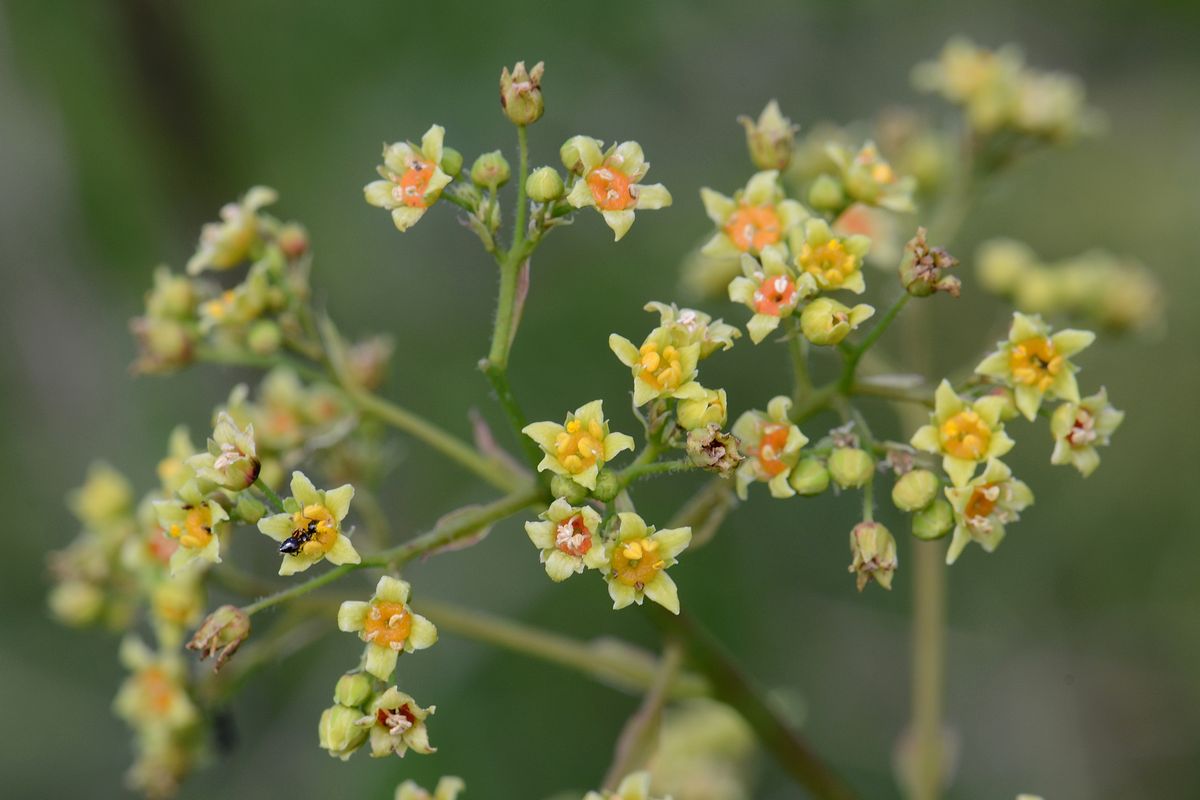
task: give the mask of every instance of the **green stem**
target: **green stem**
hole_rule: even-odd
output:
[[[715,697],[738,711],[753,729],[760,740],[782,768],[819,800],[852,800],[857,796],[811,748],[807,741],[777,714],[768,701],[744,673],[720,643],[707,631],[686,615],[673,615],[655,606],[651,608],[651,617],[660,628],[683,639],[696,668],[711,681]]]
[[[641,649],[613,639],[576,640],[483,612],[439,602],[422,600],[418,610],[430,618],[441,630],[581,672],[602,683],[629,692],[645,691],[653,685],[661,667],[652,656]],[[668,687],[668,695],[673,698],[705,696],[709,692],[707,682],[696,674],[676,673]]]
[[[264,482],[261,477],[257,477],[253,485],[263,494],[274,507],[277,512],[284,512],[284,507],[283,502],[277,493]]]
[[[801,332],[798,317],[792,316],[790,324],[791,330],[788,337],[789,348],[792,362],[794,379],[792,398],[794,407],[800,406],[804,399],[813,393],[813,386],[808,366],[808,342]]]
[[[655,751],[657,737],[661,724],[662,712],[668,700],[670,690],[682,665],[684,649],[677,637],[667,639],[654,679],[640,706],[627,722],[616,745],[614,757],[603,783],[604,788],[609,791],[615,791],[622,780],[629,774],[644,767]]]
[[[863,520],[867,522],[874,522],[874,479],[873,476],[863,486],[862,510]]]
[[[467,509],[450,516],[430,531],[371,557],[363,558],[360,563],[340,565],[306,581],[246,605],[242,609],[248,616],[301,596],[335,581],[356,570],[373,567],[398,568],[414,559],[477,533],[482,528],[518,512],[527,507],[546,500],[544,489],[540,484],[530,484],[488,504]]]
[[[912,800],[937,800],[941,794],[944,772],[942,717],[942,688],[945,652],[945,637],[946,571],[944,561],[944,549],[939,542],[914,541],[914,606],[912,654],[913,668],[911,689],[913,750],[912,773]]]
[[[845,394],[849,394],[854,384],[857,367],[862,356],[871,348],[887,329],[912,296],[905,291],[886,312],[880,320],[858,346],[851,348],[847,354],[842,374],[839,383],[839,391]]]
[[[517,196],[512,244],[512,249],[516,251],[526,238],[525,223],[527,210],[526,193],[526,184],[528,176],[528,159],[527,130],[525,125],[517,125],[519,160],[517,191]]]
[[[934,404],[933,394],[929,389],[922,387],[913,388],[890,386],[872,383],[868,381],[857,381],[850,388],[850,395],[875,397],[896,402],[911,403],[932,408]]]
[[[641,478],[653,475],[686,471],[696,467],[689,459],[676,459],[678,460],[661,461],[645,464],[633,464],[623,470],[619,474],[619,486],[624,487]]]

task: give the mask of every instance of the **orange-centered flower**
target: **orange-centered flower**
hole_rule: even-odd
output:
[[[362,636],[363,640],[381,647],[399,651],[411,633],[412,617],[404,603],[387,601],[376,601],[372,603],[364,622]]]
[[[659,343],[648,341],[639,348],[640,364],[643,370],[639,376],[657,390],[678,388],[682,380],[683,372],[679,351],[673,346],[668,345],[660,349]]]
[[[636,207],[636,198],[632,190],[630,177],[617,168],[609,165],[603,165],[590,171],[587,176],[586,181],[597,207],[604,211],[621,211]]]
[[[985,519],[991,516],[996,507],[1000,492],[999,484],[993,483],[986,483],[975,488],[965,506],[964,516],[969,519]]]
[[[1034,337],[1017,343],[1012,347],[1009,358],[1009,365],[1014,380],[1044,391],[1049,389],[1064,366],[1064,358],[1058,353],[1050,337]]]
[[[971,410],[963,410],[945,420],[939,430],[942,446],[945,452],[957,458],[973,461],[981,460],[987,452],[992,435],[991,431],[977,413]]]
[[[617,548],[613,554],[612,563],[613,574],[620,583],[631,587],[644,586],[650,582],[665,565],[665,561],[657,556],[660,542],[647,538],[625,543]]]
[[[773,205],[741,205],[730,217],[723,230],[737,248],[743,252],[759,253],[764,247],[778,243],[781,239],[783,231],[779,214]]]
[[[585,426],[581,420],[574,419],[567,423],[563,432],[559,433],[555,440],[556,455],[563,466],[574,475],[590,468],[603,453],[604,443],[604,430],[598,421],[592,420]]]
[[[182,525],[173,523],[168,530],[168,534],[179,541],[182,546],[192,549],[200,549],[206,546],[212,538],[212,513],[207,504],[188,508]]]
[[[555,531],[555,547],[562,552],[572,556],[581,557],[589,552],[592,546],[591,532],[584,522],[582,514],[576,514],[558,525]]]
[[[796,298],[797,290],[795,282],[786,275],[764,276],[764,278],[753,296],[754,304],[754,310],[758,313],[773,316],[781,316],[781,308],[793,305]]]
[[[392,179],[396,185],[392,188],[393,199],[398,203],[411,208],[427,208],[431,203],[427,198],[429,184],[435,172],[434,165],[430,162],[413,156],[407,163],[407,170],[397,178]]]
[[[176,690],[172,682],[163,669],[157,666],[150,666],[140,671],[137,676],[137,684],[145,703],[146,709],[155,716],[164,716],[171,707],[176,694]]]
[[[780,423],[775,423],[764,426],[758,445],[749,449],[752,456],[756,458],[766,474],[773,477],[787,470],[788,466],[781,458],[789,437],[790,429],[788,425]]]
[[[842,241],[838,239],[831,239],[814,247],[807,242],[801,247],[798,262],[802,269],[829,284],[837,287],[854,273],[857,268],[856,257],[847,251]]]

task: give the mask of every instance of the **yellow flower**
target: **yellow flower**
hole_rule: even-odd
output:
[[[602,400],[595,400],[580,407],[568,415],[564,423],[540,422],[529,424],[522,431],[541,447],[545,454],[538,471],[550,471],[567,477],[590,490],[594,490],[600,468],[622,451],[634,449],[634,440],[626,434],[611,433],[603,415]]]
[[[541,560],[549,577],[556,582],[562,581],[574,574],[582,573],[586,569],[599,569],[605,567],[608,561],[605,544],[599,534],[601,517],[589,504],[578,508],[562,498],[557,498],[541,516],[541,520],[525,522],[525,529],[531,541],[541,551]]]
[[[408,582],[385,575],[378,582],[375,593],[370,601],[346,601],[341,604],[338,614],[338,627],[344,632],[355,632],[367,644],[365,670],[381,680],[387,681],[394,670],[399,653],[425,649],[436,643],[438,636],[436,627],[426,618],[413,612],[409,606],[411,588]]]
[[[992,458],[998,458],[1013,448],[1015,442],[1005,433],[1001,418],[1006,399],[995,395],[988,395],[969,404],[956,394],[948,381],[943,380],[935,392],[935,409],[931,416],[931,423],[918,429],[911,439],[911,445],[920,450],[943,455],[943,467],[955,487],[965,486],[973,475],[977,464]]]
[[[341,530],[341,523],[347,514],[354,492],[353,486],[347,484],[332,490],[317,490],[303,473],[294,471],[291,482],[292,497],[284,503],[285,512],[260,519],[257,526],[261,532],[280,543],[279,552],[284,556],[278,573],[285,576],[306,570],[323,558],[335,564],[359,563],[361,558],[349,539]]]
[[[1036,417],[1044,397],[1058,398],[1073,403],[1080,403],[1080,397],[1075,375],[1078,368],[1066,359],[1091,345],[1096,335],[1089,331],[1067,329],[1051,334],[1049,326],[1038,316],[1015,312],[1007,340],[999,342],[996,351],[985,358],[975,369],[976,373],[999,380],[1013,388],[1017,407],[1027,419],[1032,420]]]
[[[640,347],[618,334],[610,334],[609,347],[625,365],[631,367],[634,379],[634,406],[641,406],[657,398],[695,399],[703,396],[703,388],[694,379],[701,349],[700,342],[686,344],[669,329],[661,327],[651,332]]]
[[[782,318],[790,316],[801,301],[817,293],[818,287],[812,276],[807,274],[797,275],[788,267],[783,247],[767,246],[760,254],[759,260],[748,254],[741,257],[743,275],[735,277],[728,285],[729,298],[750,308],[754,313],[747,326],[752,342],[758,344],[777,328]]]
[[[615,240],[620,240],[633,224],[636,210],[654,210],[671,206],[672,198],[668,190],[661,184],[646,185],[639,183],[649,169],[640,144],[631,141],[615,144],[605,152],[601,151],[602,142],[590,137],[576,135],[563,146],[564,165],[582,175],[565,198],[574,208],[593,207],[600,212],[608,226],[613,230]]]
[[[635,603],[641,605],[645,596],[675,614],[679,613],[678,591],[675,583],[665,571],[676,563],[676,558],[690,543],[692,535],[690,527],[659,530],[647,526],[641,516],[631,512],[620,512],[617,537],[613,543],[606,579],[615,609],[621,609]]]
[[[969,542],[976,541],[990,554],[1005,536],[1005,525],[1019,519],[1019,513],[1034,502],[1033,494],[1026,484],[1013,478],[1010,469],[1000,461],[991,458],[982,474],[958,488],[950,487],[944,491],[954,510],[955,526],[951,543],[947,553],[946,564],[953,564]]]
[[[732,432],[740,441],[748,458],[736,469],[736,488],[738,497],[746,499],[748,486],[751,482],[767,482],[772,496],[780,499],[794,496],[795,491],[789,483],[789,475],[800,459],[800,450],[809,440],[788,417],[792,404],[790,398],[778,396],[769,401],[766,413],[756,410],[747,411],[741,415],[732,427]]]
[[[846,237],[835,236],[828,223],[822,219],[814,218],[807,221],[802,229],[795,230],[791,237],[791,249],[795,256],[795,263],[802,274],[811,275],[820,289],[828,291],[843,289],[859,294],[865,291],[865,283],[861,269],[863,260],[870,248],[871,242],[867,236],[853,235]]]
[[[1102,387],[1099,392],[1076,403],[1069,402],[1061,405],[1056,409],[1051,419],[1050,428],[1056,442],[1051,458],[1052,465],[1073,464],[1085,478],[1099,466],[1100,458],[1096,448],[1110,444],[1110,437],[1123,421],[1124,412],[1116,409],[1108,402],[1106,390]]]

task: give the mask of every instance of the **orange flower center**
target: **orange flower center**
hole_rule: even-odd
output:
[[[591,533],[584,523],[582,514],[576,514],[557,526],[555,540],[555,545],[557,549],[571,556],[580,557],[589,552],[592,546]]]
[[[364,623],[363,640],[381,647],[400,650],[410,634],[412,621],[411,614],[403,603],[387,601],[373,601],[371,605]]]
[[[798,259],[800,266],[823,283],[832,286],[839,286],[858,270],[858,258],[846,251],[842,240],[832,239],[815,247],[807,243],[802,246]]]
[[[1000,493],[998,483],[987,483],[974,489],[964,508],[964,514],[968,519],[975,518],[989,518],[995,510]]]
[[[555,443],[555,453],[561,464],[572,474],[583,472],[597,462],[603,460],[603,451],[604,429],[598,421],[592,420],[585,425],[581,419],[571,419],[565,426],[564,430],[557,435]]]
[[[1014,345],[1010,351],[1009,364],[1014,380],[1020,383],[1034,387],[1041,391],[1046,391],[1053,384],[1056,377],[1064,369],[1064,358],[1057,354],[1053,342],[1047,337],[1032,337]]]
[[[750,449],[751,455],[757,459],[763,471],[772,478],[787,470],[787,466],[782,459],[782,455],[788,441],[790,430],[788,425],[780,423],[772,423],[763,427],[758,446]]]
[[[780,316],[784,307],[793,306],[796,299],[797,288],[794,282],[788,277],[784,275],[765,277],[753,295],[754,303],[754,308],[757,313],[773,316]]]
[[[614,575],[619,582],[628,586],[643,587],[654,578],[656,574],[665,567],[665,561],[656,555],[660,544],[652,538],[620,543],[613,554],[612,565]]]
[[[750,206],[742,205],[730,217],[724,228],[725,232],[740,251],[757,254],[765,247],[779,242],[782,236],[782,224],[778,213],[773,205]]]
[[[683,372],[679,352],[674,346],[668,345],[660,350],[659,345],[654,342],[646,342],[639,348],[641,372],[638,376],[658,390],[678,388],[683,378]]]
[[[420,208],[427,208],[430,204],[426,197],[429,184],[436,170],[432,163],[418,158],[412,157],[405,172],[400,176],[392,190],[392,194],[395,201],[407,207]]]
[[[138,685],[144,699],[145,705],[150,712],[157,715],[165,715],[169,710],[174,699],[175,691],[171,681],[164,671],[160,667],[153,666],[143,669],[138,675]]]
[[[625,210],[635,205],[636,199],[628,176],[618,168],[606,164],[590,171],[586,180],[597,207],[604,211],[616,211]]]
[[[978,414],[970,410],[963,410],[946,420],[940,427],[940,434],[943,451],[954,457],[971,461],[977,461],[983,458],[987,451],[991,437],[991,431]]]

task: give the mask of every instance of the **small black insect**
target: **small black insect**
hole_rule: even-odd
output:
[[[281,554],[288,555],[293,555],[300,552],[302,546],[313,538],[317,531],[317,522],[311,519],[306,527],[296,530],[291,535],[281,543],[278,549]]]

